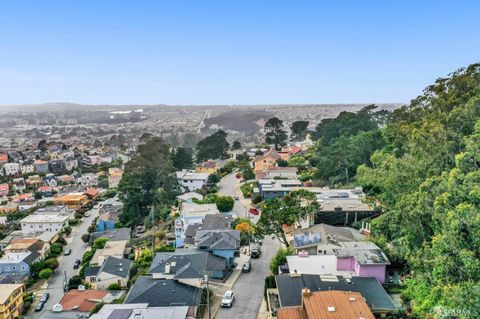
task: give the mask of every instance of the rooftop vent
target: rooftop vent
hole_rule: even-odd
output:
[[[328,312],[335,312],[336,311],[335,307],[331,306],[329,307],[327,307]]]
[[[348,299],[352,302],[355,302],[356,300],[356,298],[355,297],[351,297]]]

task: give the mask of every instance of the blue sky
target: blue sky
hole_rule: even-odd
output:
[[[480,61],[480,1],[310,1],[294,0],[217,1],[211,0],[171,1],[44,1],[0,0],[0,104],[40,103],[61,101],[94,104],[112,103],[117,104],[235,104],[408,102],[437,78],[468,64]]]

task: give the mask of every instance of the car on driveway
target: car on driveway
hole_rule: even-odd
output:
[[[64,252],[64,255],[67,256],[71,254],[72,250],[70,248],[66,248]]]
[[[234,196],[234,198],[236,201],[240,200],[239,196]]]
[[[233,303],[234,299],[234,294],[232,290],[227,290],[229,291],[226,291],[221,301],[221,306],[224,307],[231,307]]]
[[[260,212],[259,211],[257,208],[250,208],[249,211],[249,213],[255,215],[259,215]]]
[[[243,272],[247,273],[251,271],[251,263],[249,262],[247,262],[243,264],[242,268],[242,272]]]
[[[77,269],[79,268],[81,263],[80,259],[76,259],[74,263],[73,269]]]
[[[35,312],[40,312],[43,308],[44,304],[43,302],[39,302],[36,306],[35,308]]]

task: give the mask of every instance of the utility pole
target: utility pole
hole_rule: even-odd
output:
[[[67,280],[67,274],[65,269],[64,271],[64,284],[63,291],[64,289],[64,294],[66,293],[68,289],[67,288],[68,283]]]
[[[154,207],[153,205],[151,206],[150,217],[152,221],[152,228],[153,232],[152,239],[152,254],[154,258],[155,256],[155,222]]]
[[[206,274],[204,278],[206,283],[206,295],[207,303],[208,319],[211,319],[210,299],[209,282],[208,274]]]
[[[252,254],[251,253],[251,223],[250,210],[247,211],[248,225],[248,255]]]

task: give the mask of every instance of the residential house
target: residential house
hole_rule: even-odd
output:
[[[299,187],[303,184],[299,180],[293,179],[260,179],[258,183],[258,190],[263,199],[280,198],[291,192],[295,188]]]
[[[219,211],[216,204],[198,204],[182,203],[181,207],[180,216],[175,222],[176,247],[183,247],[183,242],[185,238],[184,234],[187,227],[191,224],[198,223],[202,222],[206,215],[219,214]]]
[[[314,291],[307,288],[302,290],[301,306],[285,308],[277,310],[277,319],[318,319],[322,318],[341,319],[349,319],[353,318],[368,319],[375,319],[374,315],[360,293],[356,292],[336,291]]]
[[[200,201],[204,200],[203,199],[203,195],[200,194],[195,192],[190,192],[188,193],[187,193],[177,196],[177,199],[182,203],[186,202],[187,203],[194,203],[194,199]]]
[[[54,174],[50,173],[49,173],[45,175],[42,180],[44,185],[46,185],[52,187],[56,187],[58,186],[58,182]]]
[[[204,230],[202,229],[197,231],[195,238],[195,244],[198,250],[201,250],[211,252],[213,255],[221,257],[225,259],[227,263],[227,266],[232,266],[234,262],[234,257],[238,254],[240,246],[240,231],[234,230]]]
[[[184,237],[185,235],[184,243],[185,247],[195,247],[195,240],[197,231],[202,230],[230,230],[231,228],[232,216],[224,214],[209,214],[204,217],[201,222],[197,223],[189,224],[185,230]]]
[[[26,181],[27,185],[34,186],[32,187],[38,186],[42,184],[42,181],[39,175],[32,175],[28,177]]]
[[[70,172],[78,168],[78,160],[73,157],[66,157],[65,160],[65,169]]]
[[[89,200],[96,200],[98,197],[100,193],[98,189],[94,188],[90,188],[85,191],[85,194]]]
[[[53,188],[49,186],[40,186],[37,190],[37,192],[41,194],[43,198],[44,197],[51,197],[53,194]]]
[[[44,241],[36,238],[20,237],[19,238],[15,238],[11,241],[10,241],[9,245],[4,248],[5,254],[11,253],[24,252],[29,251],[38,253],[43,259],[47,256],[50,250],[50,243]]]
[[[21,162],[20,167],[21,173],[25,175],[26,174],[31,174],[35,172],[34,161],[35,160],[29,159]]]
[[[8,153],[9,161],[13,163],[18,163],[23,160],[23,157],[21,153],[16,151],[11,151],[9,152]]]
[[[120,314],[124,316],[122,319],[136,319],[140,318],[151,319],[155,318],[162,319],[192,319],[193,317],[188,316],[189,306],[176,306],[154,307],[151,306],[147,303],[139,303],[137,304],[106,304],[101,308],[99,312],[90,316],[90,319],[110,319],[114,318]]]
[[[172,305],[188,307],[187,318],[196,318],[198,309],[201,304],[202,291],[200,288],[183,283],[176,280],[168,279],[155,279],[151,276],[140,276],[131,288],[125,300],[125,304],[136,304],[141,303],[146,304],[150,307],[171,307]]]
[[[88,155],[90,156],[86,156],[82,157],[82,165],[86,167],[91,167],[95,165],[99,165],[102,163],[102,159],[100,156],[96,155]]]
[[[12,274],[29,275],[30,271],[30,266],[41,259],[41,255],[37,252],[24,251],[20,252],[14,252],[6,254],[0,259],[0,274]]]
[[[7,196],[9,193],[9,184],[5,183],[1,184],[0,185],[0,197]]]
[[[14,200],[15,204],[16,203],[33,202],[34,201],[34,197],[32,193],[26,193],[22,194],[19,194],[15,195],[13,200]]]
[[[208,274],[211,279],[216,279],[221,280],[226,278],[229,274],[229,268],[224,258],[216,256],[208,252],[192,251],[178,251],[171,253],[156,253],[155,257],[150,267],[149,272],[154,279],[172,279],[193,286],[202,287],[205,274]]]
[[[120,221],[119,220],[120,213],[124,205],[120,203],[118,204],[103,204],[99,211],[99,216],[97,220],[96,227],[96,232],[101,232],[106,230],[110,230],[115,228],[115,224]]]
[[[56,177],[58,183],[61,184],[65,185],[66,184],[70,184],[74,182],[74,178],[70,175],[61,175]]]
[[[256,156],[254,160],[254,170],[255,172],[259,171],[262,172],[271,167],[273,167],[277,166],[277,163],[281,158],[277,151],[276,151],[272,148],[267,152],[262,155]]]
[[[217,163],[214,161],[207,161],[197,165],[195,168],[195,172],[198,173],[203,173],[212,174],[216,172],[218,168]]]
[[[48,162],[44,160],[35,160],[34,164],[35,170],[36,173],[40,174],[44,174],[48,173],[49,167]]]
[[[98,175],[91,173],[86,173],[81,176],[80,181],[81,185],[85,186],[86,187],[94,187],[98,185]]]
[[[49,163],[50,170],[53,174],[57,175],[61,174],[66,171],[66,164],[64,160],[62,159],[53,159],[55,160],[50,160]]]
[[[109,242],[118,241],[129,241],[131,237],[131,232],[130,228],[116,228],[116,229],[97,232],[92,233],[90,237],[90,243],[93,243],[96,239],[101,238],[105,238],[109,240]]]
[[[365,236],[361,234],[358,230],[352,228],[328,225],[323,223],[304,228],[300,228],[293,230],[292,235],[293,239],[291,244],[297,254],[301,252],[306,253],[310,256],[313,255],[334,255],[336,250],[341,247],[340,244],[344,242],[352,242],[365,240]]]
[[[22,284],[0,284],[0,319],[11,319],[20,317],[22,313],[23,299],[23,295],[25,291],[25,286]]]
[[[363,219],[377,216],[379,212],[375,210],[362,200],[366,197],[361,188],[349,189],[331,189],[327,187],[323,188],[319,187],[296,187],[291,190],[296,190],[303,189],[315,193],[317,200],[320,205],[320,208],[314,216],[313,224],[324,223],[332,225],[350,225]]]
[[[380,314],[384,314],[392,312],[397,309],[392,300],[380,283],[375,278],[369,277],[359,277],[345,278],[340,276],[324,275],[294,274],[285,274],[275,276],[275,280],[277,288],[278,298],[281,309],[292,307],[302,307],[302,290],[306,288],[312,291],[332,291],[355,292],[360,293],[370,307],[372,312]]]
[[[115,257],[119,259],[123,258],[129,254],[129,250],[127,248],[128,240],[122,241],[107,241],[104,248],[96,250],[90,262],[90,266],[102,266],[105,261],[108,257]]]
[[[130,270],[132,265],[132,261],[128,259],[122,258],[117,258],[112,256],[108,256],[100,266],[94,266],[86,267],[85,272],[85,281],[92,285],[92,289],[102,290],[106,290],[112,284],[117,284],[123,288],[127,287],[128,282],[130,274]]]
[[[39,215],[52,215],[67,216],[71,218],[73,218],[73,211],[62,205],[50,205],[52,206],[48,206],[37,209],[34,213],[34,214]]]
[[[72,289],[65,294],[59,302],[62,307],[63,311],[74,311],[86,313],[90,313],[90,312],[98,303],[102,303],[106,297],[110,295],[107,291],[95,290],[76,289]]]
[[[21,178],[14,178],[12,181],[13,188],[18,192],[22,192],[26,190],[26,185],[25,181],[23,177],[19,177]]]
[[[109,168],[108,174],[109,180],[109,186],[112,187],[117,187],[121,180],[123,175],[123,170],[119,168]]]
[[[0,165],[7,163],[8,163],[8,154],[2,153],[0,153]]]
[[[208,178],[209,174],[207,173],[197,173],[193,171],[185,170],[175,172],[180,185],[183,192],[193,192],[197,190],[202,188],[205,184]]]
[[[65,226],[67,226],[70,216],[39,214],[34,214],[27,216],[20,221],[22,233],[25,234],[33,234],[39,232],[51,232],[58,233],[62,231]]]
[[[295,167],[269,167],[264,171],[262,176],[259,178],[266,179],[283,179],[296,180],[298,176],[297,177],[298,169]]]
[[[54,201],[56,205],[64,205],[71,209],[76,210],[80,209],[82,207],[89,202],[87,196],[82,193],[70,193],[68,194],[56,197]]]
[[[287,150],[277,151],[277,153],[280,157],[280,159],[284,161],[288,161],[291,158],[292,154],[290,150],[286,149]]]
[[[18,175],[20,172],[20,164],[18,163],[5,163],[3,166],[5,173],[5,175],[10,176]]]

